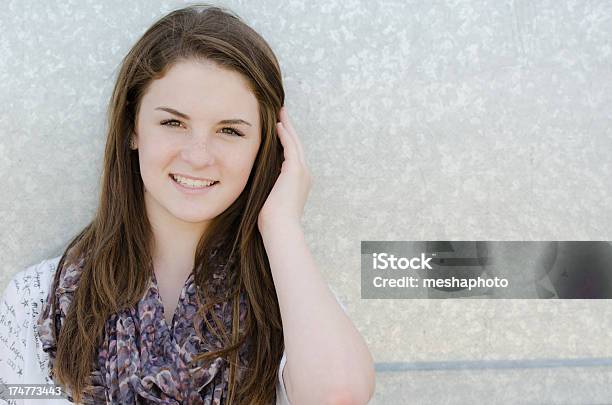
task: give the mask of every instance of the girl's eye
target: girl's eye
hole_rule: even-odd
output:
[[[235,136],[245,136],[240,131],[234,128],[230,127],[224,127],[219,130],[223,133]],[[169,119],[161,122],[161,125],[165,126],[174,127],[180,127],[182,123],[179,121],[175,119]]]
[[[239,136],[244,136],[240,131],[234,128],[230,127],[225,127],[221,128],[221,130],[222,132],[230,135]]]
[[[181,122],[175,119],[169,119],[161,122],[161,125],[176,127],[180,126]],[[178,124],[179,125],[174,125],[174,123]]]

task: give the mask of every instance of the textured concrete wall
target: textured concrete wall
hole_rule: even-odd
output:
[[[280,58],[287,91],[287,105],[302,139],[315,182],[304,216],[309,243],[320,267],[370,345],[380,370],[375,403],[601,403],[612,396],[610,366],[592,367],[611,358],[612,308],[607,302],[576,301],[361,300],[359,289],[360,240],[611,240],[612,56],[612,2],[606,0],[580,1],[281,1],[224,1],[268,39]],[[2,289],[12,274],[26,266],[59,254],[67,239],[89,221],[94,209],[104,141],[104,114],[119,60],[156,17],[184,3],[151,1],[51,2],[5,0],[0,15],[0,192],[0,253],[3,259],[0,278]],[[464,370],[449,369],[447,361],[459,361]],[[558,359],[560,367],[553,367],[541,359]],[[485,360],[507,361],[482,366]],[[419,361],[430,362],[426,372]]]

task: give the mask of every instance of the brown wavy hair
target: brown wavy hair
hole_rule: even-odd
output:
[[[171,12],[154,23],[136,43],[122,61],[107,113],[108,127],[98,207],[93,220],[70,242],[61,257],[54,279],[53,290],[57,287],[61,270],[85,254],[87,258],[66,320],[58,336],[54,376],[59,383],[71,388],[75,402],[80,402],[90,382],[92,363],[104,333],[105,322],[111,314],[136,305],[147,289],[153,272],[151,226],[145,213],[143,185],[139,172],[138,152],[130,150],[130,140],[142,97],[153,80],[161,78],[177,62],[187,60],[207,60],[245,76],[258,102],[261,125],[261,143],[245,189],[231,206],[211,221],[198,243],[194,260],[195,280],[200,306],[198,315],[224,344],[220,350],[199,353],[193,361],[206,361],[222,355],[229,363],[228,403],[274,403],[278,366],[284,349],[281,317],[269,263],[257,225],[258,215],[280,172],[283,158],[282,147],[275,131],[279,111],[284,102],[284,92],[279,64],[272,50],[262,37],[235,15],[227,10],[202,4],[194,4]],[[219,242],[223,242],[225,257],[234,264],[237,271],[231,271],[224,294],[213,296],[206,293],[211,276],[205,264],[212,250]],[[211,309],[218,302],[227,302],[232,308],[232,329],[229,333]],[[248,341],[248,371],[239,382],[237,378],[238,351]],[[240,293],[246,294],[247,310],[245,325],[239,325],[238,308]],[[209,312],[218,330],[206,319]],[[53,298],[51,309],[53,314],[58,303]]]

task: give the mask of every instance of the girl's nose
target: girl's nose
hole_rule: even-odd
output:
[[[183,158],[194,166],[209,165],[214,163],[214,156],[211,143],[211,136],[200,136],[198,137],[194,137],[193,141],[188,143],[183,149]]]

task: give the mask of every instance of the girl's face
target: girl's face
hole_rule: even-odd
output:
[[[205,224],[228,208],[238,197],[247,183],[260,143],[261,130],[258,103],[247,82],[239,73],[222,68],[212,62],[182,61],[175,64],[163,78],[153,81],[142,98],[135,125],[135,144],[138,149],[141,175],[145,190],[145,204],[150,221],[155,225],[176,219],[184,222]]]

